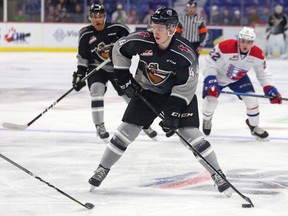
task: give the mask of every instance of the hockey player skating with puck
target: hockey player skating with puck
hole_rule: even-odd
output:
[[[256,35],[253,28],[249,27],[244,27],[239,33],[238,39],[229,39],[221,42],[212,49],[210,53],[206,58],[203,71],[204,76],[203,97],[203,131],[205,135],[209,135],[212,127],[212,118],[218,103],[219,91],[227,87],[229,87],[233,92],[248,93],[254,93],[255,91],[252,83],[248,75],[248,71],[253,68],[260,83],[263,88],[265,95],[271,97],[269,101],[273,104],[281,104],[282,102],[281,95],[272,83],[272,76],[271,72],[266,65],[266,60],[261,49],[253,44],[256,38]],[[252,135],[261,140],[267,140],[269,135],[265,130],[259,127],[259,105],[257,97],[239,96],[239,98],[245,103],[247,116],[246,123],[250,130]]]
[[[90,7],[90,12],[89,17],[91,24],[81,29],[79,35],[79,39],[77,59],[78,59],[77,68],[77,72],[73,72],[73,79],[72,83],[75,90],[79,91],[87,84],[84,82],[79,82],[84,76],[104,61],[109,58],[109,52],[115,42],[120,38],[129,34],[129,29],[125,25],[117,23],[106,22],[106,12],[104,6],[100,4],[92,4]],[[110,81],[120,97],[121,95],[127,103],[130,99],[124,94],[120,87],[116,84],[113,65],[112,63],[108,63],[88,79],[88,85],[91,97],[91,104],[92,118],[96,128],[97,134],[101,139],[105,140],[109,137],[109,133],[106,130],[104,124],[104,97],[107,87],[107,82]],[[143,131],[151,138],[157,137],[157,132],[148,127]]]
[[[141,99],[143,97],[157,108],[159,113],[163,111],[164,117],[160,124],[167,137],[173,136],[176,130],[203,156],[221,175],[224,175],[217,161],[216,155],[210,144],[203,136],[199,129],[198,103],[195,93],[198,81],[198,63],[197,56],[190,46],[188,41],[182,37],[174,34],[179,21],[178,16],[175,10],[166,7],[157,9],[151,17],[150,31],[135,32],[126,37],[122,38],[115,43],[112,53],[112,58],[119,85],[131,100],[125,112],[122,120],[123,122],[118,128],[105,150],[99,165],[94,174],[88,181],[93,187],[98,187],[107,175],[111,168],[121,157],[129,146],[136,138],[140,132],[143,126],[149,126],[158,115]],[[195,155],[198,160],[210,174],[218,188],[219,192],[224,192],[229,198],[231,195],[230,185],[225,181],[197,155]],[[138,54],[140,59],[136,73],[135,78],[130,74],[129,69],[131,65],[131,57]],[[141,94],[141,98],[136,96]]]

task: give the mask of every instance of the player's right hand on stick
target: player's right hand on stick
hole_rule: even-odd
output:
[[[175,132],[177,130],[181,113],[179,108],[175,106],[170,106],[168,105],[164,110],[164,117],[162,121],[159,124],[162,128],[166,135],[166,137],[168,137],[172,136]]]
[[[266,86],[263,88],[265,95],[271,97],[270,99],[270,103],[273,104],[280,104],[282,103],[282,99],[281,95],[278,91],[276,87],[268,85],[269,86]]]
[[[73,88],[77,91],[80,91],[85,85],[86,87],[86,83],[85,81],[81,82],[81,79],[85,77],[85,74],[78,72],[74,72],[73,75],[72,84]]]
[[[207,96],[212,96],[217,98],[219,95],[219,88],[218,81],[216,77],[217,76],[215,76],[209,75],[211,76],[207,76],[204,81],[203,92],[203,96],[201,97],[205,98]]]

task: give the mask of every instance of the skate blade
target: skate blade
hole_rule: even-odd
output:
[[[259,138],[261,137],[256,136],[256,140],[258,141],[265,142],[269,142],[270,141],[269,137],[263,138]]]

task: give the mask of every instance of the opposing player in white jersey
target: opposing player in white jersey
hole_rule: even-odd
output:
[[[265,95],[271,96],[270,102],[273,104],[281,104],[282,102],[281,94],[278,92],[277,88],[272,85],[272,75],[270,70],[266,66],[266,60],[261,49],[253,44],[256,38],[256,35],[253,28],[245,27],[240,31],[238,39],[229,39],[221,42],[213,48],[207,57],[203,71],[204,76],[203,97],[203,131],[205,135],[209,135],[211,131],[213,115],[218,103],[219,92],[224,88],[228,87],[235,92],[248,93],[255,92],[253,85],[247,73],[250,69],[254,69],[257,78],[263,88]],[[268,139],[269,134],[264,130],[259,127],[259,104],[256,97],[238,96],[245,103],[247,116],[246,123],[251,130],[251,134],[260,139]]]

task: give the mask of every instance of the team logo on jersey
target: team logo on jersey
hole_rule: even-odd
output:
[[[191,55],[193,55],[191,51],[192,50],[187,47],[188,46],[181,45],[179,45],[178,48],[182,51],[189,53]]]
[[[167,59],[166,62],[169,63],[176,65],[176,62],[172,61],[171,59]]]
[[[161,84],[162,83],[168,78],[171,73],[172,72],[170,72],[159,70],[159,66],[158,63],[150,63],[147,67],[146,65],[146,70],[147,76],[152,84],[157,85]]]
[[[98,39],[94,36],[92,36],[91,38],[90,36],[89,44],[91,44],[97,40]]]
[[[98,44],[96,51],[97,55],[103,60],[105,60],[109,58],[109,53],[111,46],[106,46],[104,42],[102,42]]]
[[[237,68],[237,67],[231,64],[230,64],[228,68],[226,76],[230,79],[236,81],[237,81],[247,74],[248,71],[246,70],[240,69],[242,68]]]
[[[238,55],[235,55],[230,58],[228,59],[232,61],[237,61],[239,59]]]
[[[153,51],[151,50],[145,50],[144,52],[139,55],[141,56],[153,56]]]
[[[143,32],[138,32],[137,34],[145,38],[145,37],[149,37],[151,35],[147,32],[141,31]]]

